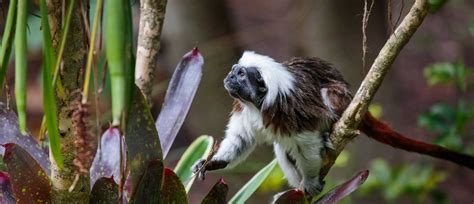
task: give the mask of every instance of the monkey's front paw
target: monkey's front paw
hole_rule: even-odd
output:
[[[308,179],[303,179],[302,184],[306,195],[313,196],[319,195],[323,189],[325,185],[325,182],[323,181],[321,182],[318,177],[314,178]]]
[[[192,171],[195,175],[196,173],[199,175],[197,175],[199,179],[204,180],[205,178],[206,166],[206,160],[204,159],[200,159],[194,164],[192,168]]]

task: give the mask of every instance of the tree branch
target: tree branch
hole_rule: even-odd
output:
[[[140,8],[141,13],[140,14],[139,33],[138,40],[136,61],[135,74],[135,82],[145,96],[149,104],[151,103],[151,95],[154,75],[154,70],[156,66],[156,61],[159,49],[160,49],[160,38],[165,15],[167,0],[142,0]]]
[[[367,111],[368,107],[376,92],[380,86],[384,77],[401,50],[414,34],[423,21],[429,10],[428,0],[416,0],[412,7],[399,26],[387,41],[380,51],[352,101],[339,120],[334,126],[333,131],[330,137],[335,149],[327,154],[324,158],[324,162],[323,167],[320,173],[320,179],[324,178],[327,174],[338,156],[348,143],[354,139],[359,133],[358,129],[359,125]]]

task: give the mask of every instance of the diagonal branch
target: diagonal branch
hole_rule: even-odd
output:
[[[158,52],[160,48],[160,38],[165,15],[167,0],[142,0],[140,8],[140,18],[139,33],[137,47],[135,74],[135,82],[147,99],[148,103],[151,103],[151,99],[152,85]]]
[[[324,159],[324,166],[320,173],[320,178],[324,178],[327,174],[334,163],[339,154],[349,142],[353,140],[358,134],[358,127],[364,116],[370,103],[381,84],[385,75],[404,46],[406,45],[423,21],[429,10],[428,0],[416,0],[412,7],[399,26],[387,41],[380,51],[352,101],[340,119],[335,125],[331,137],[335,150],[328,153]]]

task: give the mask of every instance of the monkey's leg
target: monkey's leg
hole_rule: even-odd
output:
[[[317,195],[321,192],[324,186],[324,182],[320,181],[319,174],[322,164],[322,159],[321,155],[323,150],[325,149],[323,141],[321,135],[318,133],[303,133],[295,136],[295,140],[297,147],[292,154],[295,158],[298,169],[302,172],[302,180],[300,185],[306,193],[312,196]]]
[[[282,147],[276,143],[274,143],[274,149],[275,155],[280,166],[285,175],[286,180],[287,179],[288,183],[290,186],[295,188],[299,187],[299,186],[301,182],[301,177],[297,169],[296,168],[296,161],[292,158],[288,158],[291,157]]]

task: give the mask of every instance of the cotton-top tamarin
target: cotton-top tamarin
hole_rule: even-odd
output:
[[[339,118],[350,102],[352,98],[348,83],[344,80],[340,72],[328,63],[318,58],[294,58],[286,62],[279,63],[270,57],[246,51],[237,64],[233,65],[231,70],[224,80],[224,87],[235,100],[234,105],[224,138],[215,154],[209,161],[201,160],[192,168],[194,172],[226,168],[234,166],[245,159],[259,143],[266,143],[273,144],[275,154],[279,164],[290,186],[299,188],[310,195],[316,195],[321,192],[324,182],[318,177],[322,163],[322,154],[332,146],[327,136],[331,131],[332,126]],[[359,129],[369,136],[381,142],[403,149],[430,155],[460,163],[470,162],[470,167],[474,166],[474,160],[461,154],[444,149],[438,146],[424,143],[405,137],[394,131],[367,113]]]

